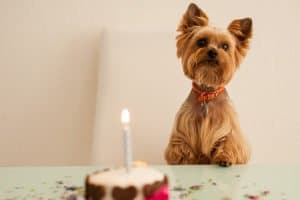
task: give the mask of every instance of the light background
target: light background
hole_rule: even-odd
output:
[[[102,94],[97,93],[99,84],[98,71],[100,61],[101,34],[104,29],[119,32],[165,32],[175,36],[175,29],[182,15],[190,1],[161,1],[157,0],[147,1],[136,0],[128,1],[78,1],[64,0],[44,1],[30,0],[26,1],[8,0],[0,0],[0,165],[81,165],[101,162],[98,144],[111,138],[103,138],[97,133],[99,116],[96,112],[99,98]],[[252,163],[300,163],[300,134],[299,106],[300,96],[298,92],[300,67],[300,43],[299,12],[300,4],[298,0],[276,1],[269,0],[261,1],[245,1],[231,0],[223,1],[194,1],[206,11],[214,24],[224,27],[234,18],[250,16],[254,19],[254,36],[251,49],[245,61],[229,86],[229,91],[240,117],[241,125],[252,145],[253,155]],[[176,111],[188,92],[188,80],[181,77],[182,87],[169,87],[168,95],[177,99],[168,108],[173,107],[172,112]],[[171,130],[170,124],[174,121],[169,120],[172,113],[167,113],[163,127],[159,130]],[[155,162],[161,162],[162,151],[154,146],[151,150],[159,157],[149,159]],[[121,147],[111,144],[111,151],[121,152]],[[129,77],[137,75],[126,69],[123,76]],[[160,116],[164,116],[165,106],[161,106]],[[141,118],[141,113],[134,111],[134,117]],[[163,148],[163,142],[158,137],[159,147]],[[174,73],[179,74],[178,66],[174,66]],[[139,138],[146,143],[148,135]],[[166,71],[162,67],[160,73],[168,75]],[[169,132],[165,132],[161,138],[167,138]],[[117,108],[113,116],[119,116]],[[170,63],[175,62],[175,48],[173,59]],[[154,88],[162,83],[154,83]],[[148,126],[139,128],[147,130]],[[106,156],[111,152],[107,149]]]

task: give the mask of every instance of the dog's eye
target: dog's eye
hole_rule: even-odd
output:
[[[197,45],[200,47],[205,47],[206,46],[208,41],[207,40],[206,38],[201,38],[203,39],[199,39],[197,42]]]
[[[224,43],[223,42],[222,47],[226,52],[229,48],[228,44]]]

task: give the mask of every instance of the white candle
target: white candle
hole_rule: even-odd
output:
[[[127,173],[129,173],[131,169],[132,158],[131,143],[130,126],[129,127],[130,118],[130,114],[128,110],[126,108],[122,110],[121,117],[122,128],[124,140],[124,153],[125,159],[124,157],[125,164],[126,170],[127,168]]]

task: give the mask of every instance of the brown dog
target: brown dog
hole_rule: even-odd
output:
[[[169,164],[218,164],[222,166],[228,166],[232,164],[244,164],[249,160],[250,154],[249,148],[242,134],[236,114],[224,86],[229,82],[245,56],[249,46],[249,40],[252,34],[252,20],[248,18],[233,20],[226,30],[221,30],[208,25],[208,16],[199,8],[195,4],[191,3],[188,8],[181,21],[178,28],[179,34],[177,37],[177,56],[181,59],[185,75],[193,81],[193,88],[177,114],[171,137],[165,153],[165,158]]]

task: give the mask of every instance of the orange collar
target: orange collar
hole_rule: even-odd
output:
[[[198,99],[200,102],[207,101],[211,100],[217,97],[224,89],[224,87],[222,87],[222,86],[217,89],[213,91],[203,91],[200,89],[199,88],[196,83],[193,82],[192,87],[193,91],[197,93],[199,95]]]

